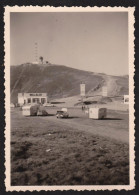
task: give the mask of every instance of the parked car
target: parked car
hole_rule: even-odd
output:
[[[69,116],[68,112],[62,111],[57,111],[56,116],[58,118],[68,118]]]

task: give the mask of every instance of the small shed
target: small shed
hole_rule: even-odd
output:
[[[12,102],[10,105],[10,108],[15,108],[15,106]]]
[[[107,115],[107,109],[105,108],[89,108],[89,118],[96,119],[102,119],[106,117]]]

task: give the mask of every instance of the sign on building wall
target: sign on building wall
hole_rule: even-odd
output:
[[[28,103],[30,104],[33,103],[43,103],[41,104],[47,103],[47,93],[18,93],[18,103],[21,105]]]
[[[47,93],[24,93],[24,96],[27,97],[46,97],[47,95]]]
[[[108,95],[107,91],[107,87],[103,86],[105,87],[102,87],[102,96],[106,96],[105,97]]]
[[[85,96],[85,84],[80,84],[80,94],[81,96]]]

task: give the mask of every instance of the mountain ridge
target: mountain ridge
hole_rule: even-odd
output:
[[[11,92],[11,102],[16,103],[17,101],[17,97],[18,93],[29,92],[29,93],[36,92],[41,93],[45,91],[50,99],[68,97],[78,95],[80,94],[80,83],[83,82],[86,84],[86,95],[98,95],[102,94],[102,87],[107,85],[108,91],[108,95],[121,95],[128,94],[128,80],[129,82],[128,76],[116,76],[108,75],[101,73],[96,73],[77,69],[68,67],[63,65],[47,64],[48,65],[34,64],[29,63],[14,66],[11,66],[10,72],[11,76],[10,75],[11,80],[10,84]]]

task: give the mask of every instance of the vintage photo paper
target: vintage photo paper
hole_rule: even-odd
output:
[[[134,7],[99,7],[69,7],[54,7],[24,6],[20,7],[16,6],[6,6],[4,15],[5,29],[5,33],[4,37],[5,43],[5,118],[6,122],[5,133],[5,181],[6,191],[23,191],[44,190],[48,191],[63,190],[76,190],[80,191],[85,190],[130,190],[135,188],[135,164],[134,160],[135,156],[134,147],[135,143],[134,132],[134,60]]]

